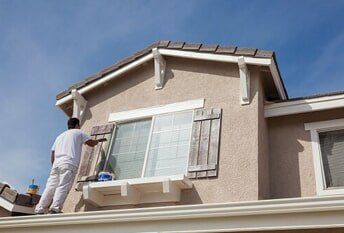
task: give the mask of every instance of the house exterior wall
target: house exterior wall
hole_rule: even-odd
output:
[[[260,127],[264,129],[258,140],[259,122],[263,115],[263,107],[259,107],[264,100],[260,96],[262,89],[258,69],[254,67],[249,67],[251,74],[251,104],[242,106],[240,102],[239,72],[237,64],[191,60],[187,59],[167,58],[166,81],[162,90],[154,90],[154,75],[153,62],[148,63],[125,75],[118,79],[111,82],[104,86],[84,95],[88,102],[88,108],[85,114],[82,129],[89,133],[92,127],[97,125],[106,124],[110,113],[179,102],[201,98],[205,98],[205,108],[218,107],[223,109],[219,163],[219,176],[214,179],[207,179],[193,180],[194,189],[183,191],[181,204],[191,204],[238,201],[256,200],[267,196],[269,185],[261,181],[268,178],[268,166],[262,165],[258,168],[258,144],[262,144],[262,159],[267,163],[268,148],[264,138],[267,138],[267,128],[265,123]],[[80,192],[71,191],[66,201],[64,211],[83,211],[85,207]],[[258,169],[267,171],[262,176],[258,185]],[[86,206],[86,210],[93,210],[91,206]],[[259,191],[260,187],[265,191]],[[160,206],[164,204],[156,204]]]
[[[344,109],[332,110],[315,112],[271,118],[268,121],[269,128],[270,156],[270,192],[271,198],[287,198],[312,196],[316,195],[315,173],[314,170],[310,131],[305,131],[304,123],[342,118],[344,115]]]

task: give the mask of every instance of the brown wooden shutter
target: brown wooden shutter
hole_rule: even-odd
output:
[[[194,123],[193,122],[192,136],[190,150],[188,172],[188,177],[193,178],[216,177],[218,173],[218,160],[220,140],[220,134],[221,120],[222,110],[219,108],[214,108],[210,109],[201,109],[195,110]]]
[[[2,191],[0,195],[1,197],[10,202],[13,203],[15,202],[18,194],[17,191],[9,187],[5,187]]]
[[[86,146],[86,148],[82,157],[82,161],[80,167],[78,175],[78,181],[82,180],[81,178],[89,175],[90,173],[91,166],[94,160],[95,162],[98,158],[102,148],[103,142],[100,142],[97,146],[93,147]],[[92,128],[91,133],[91,137],[94,139],[101,139],[112,133],[115,127],[114,126],[116,125],[112,124],[105,124],[107,125],[96,126]]]
[[[0,183],[0,194],[1,194],[3,190],[7,187],[10,187],[6,184],[2,183]]]

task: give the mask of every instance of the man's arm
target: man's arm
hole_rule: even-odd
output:
[[[92,147],[96,146],[99,142],[100,141],[91,139],[87,141],[86,140],[85,144],[91,147]]]
[[[52,151],[51,154],[51,164],[53,165],[55,158],[55,151]]]

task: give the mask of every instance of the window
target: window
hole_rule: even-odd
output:
[[[115,174],[115,178],[118,180],[143,177],[164,176],[186,174],[192,125],[193,111],[180,112],[157,115],[149,118],[126,123],[118,124],[112,139],[109,151],[104,168],[104,170]]]
[[[331,188],[344,187],[344,130],[337,130],[333,131],[325,132],[320,132],[319,137],[321,153],[323,164],[324,176],[325,180],[326,188]]]
[[[318,122],[304,124],[306,129],[311,131],[311,135],[313,155],[317,188],[317,192],[319,195],[340,194],[344,194],[344,119]]]

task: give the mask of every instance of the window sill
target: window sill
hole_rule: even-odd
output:
[[[120,180],[101,182],[90,183],[83,186],[83,197],[85,201],[99,207],[108,206],[131,205],[148,203],[171,202],[179,202],[181,197],[181,190],[186,189],[191,189],[193,186],[192,182],[184,175],[173,175],[175,176],[153,177],[138,178],[136,179]]]
[[[329,189],[325,189],[317,190],[317,194],[321,196],[339,195],[343,195],[344,193],[344,188],[327,188]]]

